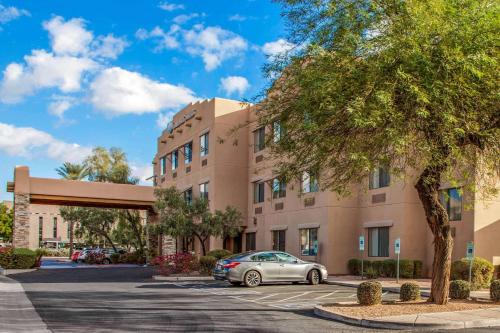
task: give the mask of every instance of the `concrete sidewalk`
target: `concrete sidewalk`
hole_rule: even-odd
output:
[[[13,332],[50,332],[46,325],[42,320],[36,311],[31,302],[26,295],[24,289],[20,283],[7,277],[0,276],[0,299],[2,300],[0,303],[0,332],[10,333]]]
[[[400,279],[398,284],[395,278],[379,278],[374,280],[380,282],[384,291],[399,293],[401,285],[406,282],[416,282],[420,287],[422,297],[429,297],[430,293],[431,281],[430,279]],[[352,287],[357,287],[361,282],[368,281],[367,279],[361,280],[361,276],[344,275],[346,276],[328,276],[327,283],[335,285],[347,286]],[[489,290],[481,290],[479,291],[471,291],[471,298],[490,300]]]

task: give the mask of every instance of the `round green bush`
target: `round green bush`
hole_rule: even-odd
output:
[[[6,269],[28,269],[34,267],[36,263],[37,256],[35,252],[29,249],[23,248],[12,248],[14,249],[9,249],[4,252],[0,253],[0,266]]]
[[[373,281],[368,281],[360,284],[357,289],[357,298],[360,305],[373,305],[380,304],[382,300],[382,286],[379,282]]]
[[[403,301],[414,301],[420,299],[420,288],[418,284],[413,282],[405,282],[407,283],[403,283],[400,289],[400,300]]]
[[[207,253],[206,256],[209,256],[214,257],[219,260],[222,259],[229,257],[232,253],[231,251],[223,249],[214,249],[216,250],[212,250]]]
[[[471,289],[469,284],[467,281],[461,280],[454,280],[450,282],[449,294],[451,299],[467,299],[470,297],[470,293]]]
[[[491,282],[490,289],[490,296],[492,301],[496,302],[500,302],[500,280],[495,280]]]
[[[211,275],[213,270],[215,267],[217,260],[217,258],[210,256],[201,256],[199,259],[200,272],[205,274],[209,274]]]
[[[471,290],[477,290],[483,288],[488,288],[493,277],[494,266],[487,260],[479,257],[475,257],[472,265],[472,269]],[[469,260],[465,258],[454,262],[453,261],[451,268],[451,280],[463,280],[467,281],[469,274]]]

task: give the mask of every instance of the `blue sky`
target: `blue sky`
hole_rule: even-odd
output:
[[[156,138],[173,113],[192,101],[216,96],[237,99],[250,99],[260,92],[264,84],[261,68],[268,57],[285,51],[292,46],[284,40],[286,34],[278,5],[267,0],[113,1],[95,0],[77,1],[54,0],[0,1],[0,200],[12,198],[5,190],[5,183],[12,178],[14,165],[28,165],[34,177],[57,177],[54,169],[66,161],[79,162],[94,146],[121,147],[127,153],[136,175],[143,178],[151,175],[151,162],[154,155]]]

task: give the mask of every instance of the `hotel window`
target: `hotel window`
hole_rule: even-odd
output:
[[[462,196],[458,188],[451,188],[447,189],[441,190],[439,192],[440,201],[443,206],[447,211],[448,216],[450,221],[457,221],[462,219]]]
[[[192,162],[192,142],[190,142],[184,145],[184,160],[185,164],[188,164]]]
[[[264,202],[264,190],[265,186],[264,182],[258,182],[254,183],[254,202],[255,204]]]
[[[280,121],[274,121],[272,126],[273,130],[273,141],[276,143],[280,141],[282,139],[284,132],[283,126]]]
[[[246,233],[245,236],[246,240],[245,245],[246,251],[252,251],[256,250],[256,233],[254,232],[250,232],[252,233]]]
[[[254,151],[255,153],[260,151],[264,149],[265,147],[265,128],[263,127],[260,128],[254,131]]]
[[[178,167],[178,150],[174,150],[171,154],[172,164],[172,170],[176,170]]]
[[[286,235],[286,230],[274,230],[276,231],[272,231],[273,235],[273,250],[278,251],[285,251]]]
[[[317,256],[318,252],[318,228],[310,228],[306,229],[300,229],[300,251],[301,255],[306,256]]]
[[[160,159],[160,161],[161,175],[165,175],[166,173],[167,165],[166,167],[167,160],[166,156],[165,156]]]
[[[389,172],[387,168],[379,167],[372,171],[370,175],[369,185],[369,189],[376,189],[389,186],[390,182],[390,176]]]
[[[67,222],[67,239],[69,240],[70,238],[71,230],[70,226],[70,222]]]
[[[206,182],[199,185],[200,193],[200,198],[207,200],[209,199],[209,184],[210,183]]]
[[[185,202],[190,205],[192,202],[193,197],[192,194],[192,188],[190,188],[186,190],[183,193]]]
[[[200,156],[207,156],[209,152],[209,133],[206,133],[200,136]]]
[[[318,182],[318,178],[316,174],[312,172],[304,172],[302,176],[302,193],[318,192],[319,187]]]
[[[273,187],[272,185],[273,193],[273,199],[286,197],[286,182],[281,178],[274,178],[273,181]]]
[[[38,234],[39,242],[39,247],[41,247],[43,238],[43,217],[40,216],[39,219],[38,230],[39,236]]]
[[[53,220],[53,238],[57,238],[57,217],[54,217]]]
[[[368,233],[369,251],[368,255],[371,257],[389,257],[389,227],[378,227],[376,228],[368,228]]]

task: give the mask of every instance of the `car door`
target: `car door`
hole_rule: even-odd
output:
[[[252,257],[252,260],[257,262],[256,266],[259,268],[262,275],[262,279],[265,283],[265,281],[276,281],[280,280],[280,265],[277,258],[275,254],[271,252],[263,252],[259,253]]]
[[[306,263],[289,254],[281,252],[277,252],[279,253],[275,253],[276,256],[280,265],[280,280],[285,281],[301,281],[305,279],[305,275]]]

